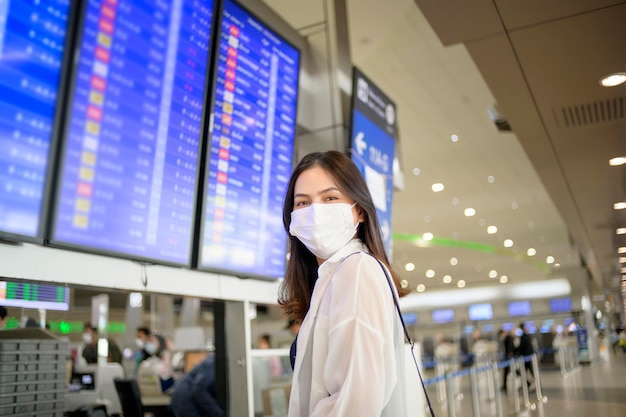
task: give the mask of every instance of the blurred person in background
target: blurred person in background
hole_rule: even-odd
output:
[[[171,397],[170,408],[176,417],[222,417],[224,414],[216,399],[215,384],[215,370],[214,355],[209,354],[206,358],[176,382]]]

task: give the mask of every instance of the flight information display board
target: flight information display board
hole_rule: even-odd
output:
[[[69,288],[64,286],[46,285],[30,283],[24,283],[0,281],[0,305],[5,306],[37,309],[56,310],[67,311],[69,308]]]
[[[0,1],[0,232],[41,239],[42,231],[42,205],[44,201],[50,149],[57,106],[57,98],[60,82],[70,7],[70,0],[28,1]]]
[[[224,4],[219,42],[213,109],[213,121],[207,158],[207,169],[198,267],[202,269],[218,270],[251,277],[278,278],[284,275],[286,255],[286,237],[282,224],[282,208],[284,196],[292,168],[297,102],[299,66],[299,51],[234,2],[226,0]]]
[[[52,243],[125,257],[182,265],[189,265],[193,232],[197,170],[202,128],[211,27],[214,13],[212,1],[190,0],[88,0],[85,5],[77,65],[65,138]]]

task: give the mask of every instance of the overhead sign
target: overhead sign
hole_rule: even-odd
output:
[[[388,98],[382,91],[358,70],[354,67],[353,78],[352,121],[351,137],[352,159],[362,172],[369,188],[377,213],[382,231],[384,242],[388,255],[391,255],[391,248],[393,180],[393,163],[395,151],[397,132],[395,103]]]

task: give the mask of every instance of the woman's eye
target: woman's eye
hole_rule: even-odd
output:
[[[333,201],[338,199],[338,198],[334,196],[330,196],[325,199],[328,201]]]
[[[298,201],[300,202],[296,202],[296,207],[301,207],[306,205],[309,203],[306,201]]]

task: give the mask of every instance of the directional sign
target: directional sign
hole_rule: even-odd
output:
[[[351,129],[352,159],[361,171],[368,185],[377,213],[387,253],[391,256],[392,243],[391,238],[392,229],[393,161],[395,152],[396,124],[396,113],[395,104],[375,85],[355,67],[353,76],[352,125]]]

